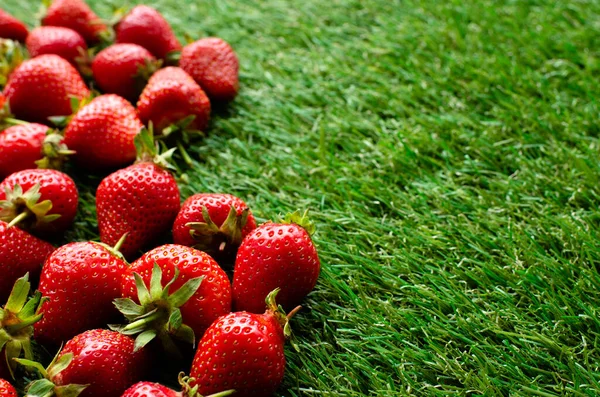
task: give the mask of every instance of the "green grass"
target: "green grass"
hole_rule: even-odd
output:
[[[190,184],[180,186],[185,197],[194,192],[230,192],[246,199],[261,220],[272,219],[289,210],[310,208],[320,230],[316,236],[323,267],[319,284],[294,322],[300,353],[288,348],[289,367],[280,394],[288,396],[448,396],[596,396],[600,394],[600,275],[599,150],[600,2],[572,1],[303,0],[202,1],[154,0],[148,2],[163,12],[180,37],[217,35],[231,42],[241,59],[241,93],[232,105],[216,114],[208,138],[190,152],[198,162],[187,172]],[[92,187],[83,194],[82,212],[70,239],[96,238]],[[26,20],[37,7],[36,1],[3,0],[3,7]],[[100,0],[89,2],[102,15],[108,15],[109,5]]]

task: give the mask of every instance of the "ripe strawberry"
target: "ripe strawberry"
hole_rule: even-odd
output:
[[[41,342],[58,345],[81,332],[92,328],[105,326],[110,321],[118,318],[118,313],[111,302],[120,296],[121,279],[127,267],[126,263],[118,253],[118,248],[112,249],[102,244],[91,242],[77,242],[62,246],[49,256],[43,267],[38,290],[48,299],[42,306],[41,311],[45,317],[35,326],[35,338]]]
[[[106,31],[107,27],[102,21],[89,7],[83,0],[54,0],[48,9],[46,15],[42,20],[42,24],[48,26],[56,26],[69,28],[77,32],[89,43],[96,43],[100,38],[100,34]]]
[[[27,297],[30,291],[30,285],[28,273],[15,282],[14,286],[6,304],[0,311],[0,333],[2,337],[0,345],[0,376],[8,378],[13,376],[16,363],[13,359],[23,356],[27,359],[32,359],[31,337],[33,334],[33,326],[41,317],[38,311],[41,300],[41,294],[37,291],[28,301]]]
[[[0,221],[0,259],[0,275],[0,301],[6,300],[16,280],[29,272],[33,278],[37,278],[40,273],[42,265],[48,256],[54,251],[54,247],[50,244],[39,239],[14,226],[9,228],[6,222]]]
[[[191,246],[208,253],[222,264],[235,258],[236,252],[244,237],[251,231],[256,228],[256,222],[247,205],[240,199],[229,194],[197,194],[188,198],[184,203],[173,225],[173,239],[176,244]]]
[[[116,26],[116,43],[132,43],[137,44],[149,50],[156,58],[165,59],[170,52],[181,50],[181,45],[174,34],[172,29],[168,23],[158,11],[150,7],[144,5],[140,5],[133,8]]]
[[[52,396],[111,397],[119,397],[131,385],[143,379],[148,372],[150,366],[148,353],[142,349],[134,352],[134,342],[131,338],[113,331],[101,329],[95,329],[80,334],[68,341],[63,349],[55,358],[46,370],[36,363],[27,360],[19,359],[19,363],[39,370],[44,378],[34,382],[27,387],[29,394],[44,396]]]
[[[190,377],[194,379],[189,384],[197,387],[200,394],[207,394],[231,388],[236,390],[235,397],[270,396],[279,386],[284,376],[285,364],[284,346],[286,338],[292,336],[288,322],[294,312],[288,316],[275,304],[276,289],[267,298],[267,311],[262,315],[243,312],[236,312],[220,317],[207,330],[200,342],[191,368]]]
[[[44,26],[33,29],[27,38],[26,43],[27,48],[31,57],[35,57],[45,54],[55,54],[65,59],[75,66],[77,65],[76,58],[82,57],[87,50],[87,46],[82,36],[74,30],[68,28],[51,26]]]
[[[0,379],[0,397],[16,397],[18,396],[16,391],[14,387],[7,381],[3,379]]]
[[[152,122],[157,132],[161,131],[171,125],[180,122],[184,123],[183,128],[194,130],[203,130],[207,127],[210,116],[210,102],[203,90],[190,76],[181,69],[176,67],[167,67],[156,72],[150,79],[142,93],[137,104],[138,112],[141,120],[145,123]],[[189,117],[195,117],[190,123]]]
[[[133,258],[139,250],[153,243],[165,233],[172,225],[180,206],[180,196],[178,187],[173,176],[165,169],[169,167],[166,159],[173,153],[173,149],[159,156],[158,150],[153,141],[152,132],[142,129],[142,133],[135,137],[138,150],[138,159],[135,164],[115,172],[104,179],[100,184],[97,190],[96,201],[97,215],[101,239],[105,244],[113,245],[123,234],[127,233],[127,239],[120,250],[126,258]]]
[[[90,92],[75,68],[67,61],[56,55],[49,54],[40,56],[23,62],[10,76],[4,94],[10,103],[10,108],[17,118],[29,121],[47,123],[50,116],[65,115],[71,114],[71,97],[80,99],[89,96]]]
[[[76,152],[73,158],[80,165],[88,169],[96,170],[116,168],[129,164],[135,160],[136,156],[134,137],[139,133],[143,126],[137,115],[134,107],[125,99],[113,94],[98,96],[76,113],[64,132],[64,142],[68,147]]]
[[[180,62],[180,67],[188,73],[202,88],[212,100],[223,101],[228,101],[233,99],[237,94],[239,85],[238,80],[239,68],[239,64],[237,56],[229,44],[220,38],[205,38],[189,44],[184,47],[181,53]]]
[[[136,44],[115,44],[101,51],[94,59],[92,66],[93,75],[100,89],[107,93],[114,93],[132,101],[136,100],[150,76],[159,66],[159,64],[154,56],[146,49]]]
[[[117,307],[125,309],[124,313],[132,323],[120,329],[125,333],[131,335],[149,330],[161,340],[172,335],[193,344],[194,336],[201,337],[214,320],[231,311],[231,287],[227,275],[209,255],[202,251],[179,245],[169,244],[153,249],[145,254],[128,268],[122,280],[121,290],[123,298],[116,303]],[[139,289],[136,285],[139,278],[146,287]],[[154,284],[163,288],[151,288]],[[149,337],[145,336],[145,343],[149,342]],[[175,318],[179,319],[177,323],[173,324]],[[137,308],[132,314],[132,307]],[[152,315],[147,315],[154,311]]]
[[[287,217],[285,223],[266,223],[253,230],[243,241],[239,248],[235,263],[233,284],[234,304],[236,310],[243,310],[259,314],[261,310],[261,304],[270,291],[276,288],[281,288],[278,301],[287,310],[297,306],[315,286],[320,272],[320,263],[316,249],[309,234],[314,231],[314,226],[307,221],[306,214],[301,217],[297,212]]]
[[[60,169],[67,155],[72,154],[62,142],[63,140],[62,136],[51,132],[47,126],[34,123],[21,124],[10,127],[0,133],[0,178],[3,178],[15,172],[38,167],[45,168]]]
[[[11,15],[1,9],[0,10],[0,38],[9,39],[24,42],[28,34],[27,27],[20,21],[15,18]]]
[[[190,382],[184,377],[180,376],[180,382],[183,387],[183,392],[178,392],[163,385],[157,383],[147,382],[139,382],[127,389],[121,397],[183,397],[181,396],[190,397],[202,397],[197,391],[190,387],[186,382]],[[206,396],[207,397],[223,397],[231,395],[235,393],[234,389]]]
[[[74,181],[67,175],[59,171],[46,169],[29,169],[10,174],[0,185],[0,220],[13,223],[24,229],[36,234],[46,236],[53,234],[61,234],[71,225],[76,215],[78,202],[78,192]]]

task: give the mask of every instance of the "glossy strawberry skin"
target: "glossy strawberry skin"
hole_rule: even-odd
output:
[[[53,116],[67,115],[71,114],[71,97],[81,99],[90,95],[89,91],[76,69],[67,61],[57,55],[47,54],[23,62],[10,76],[4,94],[9,101],[11,110],[17,118],[28,121],[44,123],[48,124],[48,117]]]
[[[148,372],[150,357],[144,348],[134,353],[134,339],[116,332],[102,329],[95,329],[79,334],[65,344],[60,356],[69,353],[73,353],[73,360],[69,366],[52,379],[56,385],[85,384],[89,385],[80,395],[80,397],[119,397],[131,385],[143,379]]]
[[[70,227],[77,213],[78,199],[78,192],[74,181],[67,175],[59,171],[47,169],[27,169],[11,174],[0,183],[0,200],[6,199],[5,188],[8,187],[11,191],[17,183],[25,192],[38,183],[40,184],[40,201],[50,200],[53,205],[47,215],[60,214],[60,218],[48,223],[36,225],[30,230],[37,235],[47,236],[53,234],[60,234]]]
[[[162,285],[166,285],[173,277],[175,273],[175,269],[179,269],[179,275],[169,291],[174,292],[182,286],[186,281],[198,277],[204,277],[199,289],[180,309],[184,323],[192,328],[198,340],[209,326],[219,317],[231,311],[231,286],[227,275],[209,255],[201,251],[188,247],[172,244],[168,244],[149,251],[136,261],[127,269],[122,282],[122,294],[124,298],[130,298],[139,303],[137,296],[134,273],[139,273],[149,289],[154,264],[157,263],[163,272]]]
[[[188,73],[203,89],[212,100],[221,101],[230,101],[236,97],[239,87],[239,62],[236,54],[229,44],[223,40],[218,38],[205,38],[186,45],[181,52],[180,67]]]
[[[117,94],[129,100],[136,100],[141,90],[138,87],[135,76],[138,74],[140,67],[144,67],[149,61],[156,61],[156,58],[147,50],[139,45],[126,43],[124,44],[115,44],[101,51],[94,59],[92,66],[92,71],[97,84],[104,92]]]
[[[137,104],[138,112],[141,120],[146,124],[151,121],[158,132],[170,125],[192,115],[196,117],[189,127],[191,129],[204,130],[208,125],[211,107],[209,99],[197,83],[186,73],[182,69],[175,67],[167,67],[156,72],[150,79],[142,93]]]
[[[49,343],[53,345],[59,345],[81,332],[97,327],[105,327],[108,323],[120,319],[119,313],[113,305],[113,300],[120,297],[120,289],[121,279],[127,267],[126,262],[110,253],[105,247],[93,242],[78,242],[65,245],[57,249],[44,263],[38,290],[49,300],[43,304],[41,311],[44,315],[43,319],[35,325],[35,338],[41,343]]]
[[[27,50],[32,58],[45,54],[55,54],[65,59],[75,66],[77,65],[76,58],[81,57],[88,48],[82,36],[72,29],[62,27],[46,26],[42,26],[32,30],[28,36],[26,42]]]
[[[8,297],[16,280],[29,272],[31,279],[37,279],[41,271],[43,263],[50,254],[54,251],[54,247],[50,244],[35,237],[15,226],[9,228],[6,222],[0,221],[0,259],[0,275],[0,302],[3,304]]]
[[[94,43],[98,41],[100,33],[107,30],[106,25],[101,20],[90,8],[83,0],[54,0],[48,9],[46,15],[42,20],[42,24],[48,26],[56,26],[69,28],[79,33],[85,39],[87,43]]]
[[[139,382],[132,386],[123,393],[122,397],[181,397],[181,393],[179,393],[163,385],[157,383],[147,382]]]
[[[0,178],[3,178],[15,172],[32,168],[37,168],[35,161],[42,159],[42,145],[48,130],[47,126],[35,123],[11,126],[0,133]]]
[[[3,379],[0,379],[0,397],[17,397],[17,393],[14,387],[7,381]]]
[[[255,313],[261,313],[264,309],[264,302],[267,295],[276,288],[282,288],[277,300],[286,310],[290,310],[297,306],[314,287],[317,281],[320,270],[320,263],[316,249],[308,233],[301,227],[295,224],[286,224],[266,223],[251,232],[243,241],[238,250],[234,270],[233,290],[234,294],[234,305],[237,310],[243,310]]]
[[[140,5],[133,8],[116,26],[116,43],[132,43],[140,45],[150,51],[156,58],[165,59],[168,53],[180,50],[181,46],[172,29],[168,23],[160,13],[152,8],[144,5]]]
[[[190,235],[190,227],[185,224],[192,222],[205,222],[202,212],[202,207],[206,208],[211,219],[219,228],[227,218],[232,206],[236,209],[238,215],[241,215],[244,209],[248,208],[247,204],[239,198],[229,194],[210,194],[196,194],[188,198],[181,207],[173,226],[173,238],[175,243],[187,246],[195,246],[196,240]],[[244,237],[251,231],[256,228],[256,222],[254,216],[249,212],[246,224],[242,230],[242,237]]]
[[[283,380],[285,365],[284,345],[285,341],[282,328],[273,315],[269,313],[259,315],[245,312],[235,312],[219,318],[210,326],[199,343],[197,351],[191,368],[190,377],[197,379],[193,385],[198,385],[198,390],[201,394],[206,395],[229,389],[235,389],[237,397],[267,397],[272,395]]]
[[[0,10],[0,38],[9,39],[24,42],[28,34],[28,30],[26,26],[20,21],[1,9]]]
[[[92,170],[112,169],[132,163],[136,157],[134,138],[144,126],[137,116],[135,109],[130,103],[123,98],[113,94],[98,96],[76,113],[66,129],[64,143],[72,150],[76,152],[73,158],[77,164]]]
[[[146,162],[141,162],[115,172],[104,179],[98,187],[96,197],[96,205],[101,241],[113,247],[125,232],[129,234],[120,250],[125,257],[130,259],[136,256],[139,250],[150,245],[170,229],[180,207],[180,196],[178,187],[174,178],[169,172],[152,163]]]

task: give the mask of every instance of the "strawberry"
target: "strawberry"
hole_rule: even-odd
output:
[[[112,246],[123,234],[127,233],[127,238],[121,249],[125,257],[130,258],[134,257],[139,250],[153,243],[159,238],[171,227],[180,207],[180,196],[178,187],[173,176],[166,170],[169,166],[166,160],[173,152],[174,148],[161,155],[158,154],[158,147],[154,145],[152,131],[144,130],[135,138],[138,151],[138,158],[135,164],[115,172],[103,179],[97,190],[96,199],[97,215],[101,241]]]
[[[40,320],[41,316],[38,311],[41,300],[41,293],[37,292],[28,300],[27,298],[31,286],[28,273],[15,282],[14,286],[6,304],[3,308],[0,308],[0,335],[2,335],[2,339],[0,339],[0,376],[5,377],[12,377],[16,363],[13,359],[23,355],[27,360],[32,358],[31,336],[33,335],[33,324]]]
[[[116,332],[102,329],[94,329],[80,334],[68,341],[46,370],[39,364],[28,360],[18,359],[17,361],[25,366],[34,368],[41,372],[43,379],[35,381],[27,387],[28,395],[49,396],[118,397],[132,384],[144,378],[148,372],[150,358],[149,353],[142,349],[134,352],[134,341],[129,337]]]
[[[142,122],[147,123],[152,122],[157,132],[161,132],[170,125],[182,122],[184,128],[194,130],[202,130],[207,127],[210,116],[210,101],[202,89],[188,74],[178,67],[167,67],[156,72],[151,78],[142,93],[137,104],[138,112]]]
[[[55,54],[65,59],[77,67],[76,59],[82,57],[87,52],[87,46],[82,36],[74,30],[68,28],[51,26],[44,26],[33,29],[27,38],[26,43],[27,49],[32,58],[45,54]]]
[[[83,0],[54,0],[48,9],[42,20],[42,24],[48,26],[56,26],[69,28],[77,32],[84,38],[87,43],[95,43],[99,40],[102,33],[107,31],[107,27],[101,20],[89,7]]]
[[[169,53],[180,50],[181,46],[172,29],[168,23],[158,11],[150,7],[144,5],[140,5],[135,7],[126,15],[121,20],[116,27],[116,43],[132,43],[140,45],[150,51],[156,58],[165,59]]]
[[[74,181],[67,175],[59,171],[46,169],[29,169],[10,174],[0,185],[0,219],[14,224],[37,235],[47,236],[51,234],[61,234],[71,225],[77,212],[78,198],[78,192]]]
[[[202,397],[199,393],[188,385],[187,382],[189,382],[188,377],[184,377],[180,373],[180,382],[183,387],[183,392],[178,392],[163,385],[157,383],[147,382],[139,382],[127,389],[121,397],[183,397],[181,396],[190,397]],[[227,391],[221,392],[205,397],[225,397],[234,394],[235,390],[229,390]]]
[[[81,108],[71,120],[64,133],[64,143],[77,153],[72,157],[80,165],[88,169],[97,170],[117,168],[129,164],[135,160],[136,156],[134,137],[139,133],[143,126],[137,115],[134,107],[125,99],[113,94],[107,94],[95,98],[88,104]]]
[[[205,38],[189,44],[184,47],[181,53],[180,60],[180,67],[188,73],[202,88],[212,100],[221,101],[228,101],[233,99],[237,95],[239,83],[238,84],[239,64],[237,56],[229,44],[220,38]]]
[[[151,74],[158,68],[160,64],[150,52],[141,46],[134,44],[115,44],[101,51],[94,59],[92,66],[93,75],[100,89],[108,93],[114,93],[132,101],[136,100]]]
[[[129,335],[140,333],[139,344],[148,343],[156,335],[162,341],[171,334],[193,345],[195,336],[200,337],[215,319],[231,311],[231,287],[227,275],[209,255],[202,251],[179,245],[169,244],[151,250],[133,263],[127,270],[123,278],[121,288],[123,298],[115,303],[132,323],[119,330]]]
[[[237,249],[245,236],[256,227],[256,222],[247,205],[240,199],[229,194],[197,194],[188,198],[184,203],[173,225],[173,238],[175,243],[187,246],[191,246],[208,253],[220,262],[228,262],[235,257]]]
[[[54,251],[54,247],[50,244],[39,239],[16,227],[9,227],[6,222],[0,221],[0,259],[0,275],[0,301],[4,301],[8,296],[13,285],[18,278],[23,276],[29,272],[35,279],[39,275],[42,265],[48,256]]]
[[[284,223],[267,223],[260,226],[248,234],[239,248],[235,263],[233,284],[234,304],[236,310],[243,310],[255,313],[261,312],[261,303],[272,289],[281,288],[278,300],[283,307],[288,310],[299,304],[314,287],[317,281],[320,270],[320,261],[315,247],[309,235],[314,231],[314,227],[305,216],[295,213],[288,215]]]
[[[47,300],[42,306],[41,311],[45,317],[35,326],[35,336],[40,342],[58,345],[84,330],[105,326],[109,321],[118,318],[118,312],[114,309],[112,301],[120,296],[121,279],[127,267],[126,263],[118,252],[118,246],[113,249],[102,244],[91,242],[78,242],[65,245],[53,252],[44,263],[40,279],[39,290]]]
[[[284,343],[292,335],[288,322],[295,312],[287,316],[281,308],[276,305],[275,300],[278,291],[274,290],[267,298],[267,311],[263,314],[255,314],[244,312],[235,312],[218,318],[207,330],[200,342],[191,368],[190,377],[195,379],[189,385],[197,386],[200,393],[207,394],[231,388],[236,390],[235,397],[268,396],[274,393],[283,379],[285,367]]]
[[[0,379],[0,397],[16,397],[18,396],[16,391],[14,387],[7,381],[3,379]]]
[[[80,99],[89,96],[90,92],[75,68],[67,61],[57,55],[47,54],[25,61],[12,73],[5,88],[4,93],[10,104],[11,111],[20,119],[47,123],[50,116],[65,115],[71,114],[71,97]]]
[[[26,26],[20,21],[1,9],[0,10],[0,38],[9,39],[24,42],[28,34],[28,30]]]
[[[15,172],[36,167],[45,168],[60,169],[67,155],[72,154],[62,142],[63,140],[62,136],[51,131],[47,126],[34,123],[29,123],[25,124],[21,124],[10,127],[0,133],[0,178],[3,178]]]

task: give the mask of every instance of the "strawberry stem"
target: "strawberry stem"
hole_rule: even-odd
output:
[[[16,225],[28,217],[30,213],[28,212],[22,212],[17,216],[8,224],[7,228],[10,228]]]

